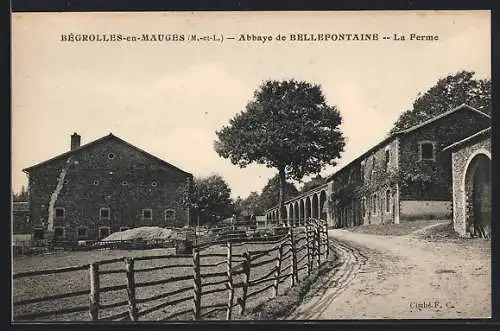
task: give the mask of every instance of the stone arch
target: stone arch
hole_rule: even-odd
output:
[[[474,236],[486,237],[490,237],[491,233],[491,155],[482,151],[478,151],[470,156],[466,164],[463,182],[464,201],[463,201],[466,231]]]
[[[281,218],[279,221],[280,224],[286,223],[288,218],[288,209],[285,204],[284,206],[283,204],[283,209],[281,209]],[[279,211],[280,207],[278,207],[277,212],[278,218],[280,214]]]
[[[291,204],[288,204],[288,211],[287,222],[286,222],[290,227],[292,220],[293,222],[293,204],[289,203]]]
[[[294,220],[292,221],[296,222],[294,224],[300,225],[300,214],[299,205],[298,201],[295,201],[294,206]]]
[[[312,217],[314,218],[318,218],[319,216],[319,201],[318,196],[317,194],[313,194],[312,203]]]
[[[327,220],[327,205],[326,203],[327,199],[327,195],[325,190],[322,190],[320,193],[319,203],[320,205],[320,210],[319,218],[321,218],[323,220]]]
[[[305,199],[305,218],[306,220],[312,217],[311,212],[311,200],[309,196]]]
[[[303,225],[305,222],[305,200],[303,199],[301,199],[299,205],[299,222],[302,222]]]

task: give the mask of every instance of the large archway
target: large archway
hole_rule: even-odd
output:
[[[473,236],[490,238],[491,232],[491,161],[489,157],[484,154],[478,154],[470,161],[465,174],[465,186],[466,230]]]
[[[311,219],[311,201],[310,197],[307,197],[305,203],[305,218],[306,222],[310,217]]]
[[[323,220],[327,220],[327,210],[326,199],[327,199],[325,191],[321,191],[320,196],[320,200],[319,198],[320,204],[320,213],[319,218]]]
[[[295,225],[300,225],[300,216],[299,205],[297,201],[294,204],[294,220],[293,220]]]
[[[314,194],[312,200],[312,217],[314,218],[318,218],[319,216],[319,210],[318,195],[316,194]]]
[[[305,224],[305,203],[303,199],[300,200],[299,211],[299,223],[304,224]]]

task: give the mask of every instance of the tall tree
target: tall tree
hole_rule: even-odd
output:
[[[338,109],[327,104],[320,86],[302,81],[292,80],[283,81],[267,80],[254,93],[254,97],[246,106],[245,110],[239,113],[229,121],[229,125],[222,127],[216,134],[218,138],[215,142],[215,150],[222,157],[230,159],[233,164],[244,167],[252,163],[262,164],[278,170],[279,180],[279,219],[281,219],[284,211],[284,202],[285,184],[287,179],[300,180],[306,175],[320,172],[325,165],[336,165],[335,161],[343,150],[345,143],[343,135],[339,128],[342,122],[342,118]]]
[[[260,196],[260,199],[264,208],[264,210],[269,209],[277,205],[278,205],[280,197],[280,179],[278,174],[268,180],[270,181],[264,187]],[[298,190],[293,183],[287,182],[286,181],[284,189],[284,201],[292,198],[299,194]]]
[[[229,186],[221,176],[216,174],[210,176],[201,178],[195,178],[194,183],[196,193],[195,196],[196,202],[202,221],[214,221],[214,217],[228,217],[232,215],[233,211],[233,202],[231,198],[231,190]]]
[[[305,182],[300,191],[300,193],[302,193],[306,192],[323,184],[324,184],[326,179],[324,178],[319,174],[318,175],[312,178],[307,182]]]
[[[390,134],[409,128],[422,122],[452,109],[464,103],[486,113],[491,115],[491,79],[476,80],[472,77],[476,74],[472,71],[460,71],[455,74],[439,79],[437,83],[414,101],[412,109],[406,111],[398,118],[390,132]]]
[[[241,213],[243,216],[258,215],[263,215],[266,208],[266,206],[264,205],[260,195],[256,192],[254,191],[249,194],[247,198],[242,200],[241,203]]]

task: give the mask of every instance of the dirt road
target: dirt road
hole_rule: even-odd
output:
[[[339,266],[315,284],[303,303],[290,315],[288,319],[408,319],[437,318],[441,319],[456,318],[491,318],[491,258],[490,243],[486,241],[442,242],[428,242],[412,236],[397,237],[368,235],[341,230],[330,230],[329,235],[337,249],[340,260]]]

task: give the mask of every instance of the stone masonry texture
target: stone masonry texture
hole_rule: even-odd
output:
[[[65,239],[76,239],[77,227],[88,227],[88,240],[97,238],[98,228],[104,226],[109,226],[112,232],[118,231],[120,227],[157,226],[185,226],[188,216],[186,210],[179,205],[179,191],[191,175],[164,164],[157,160],[115,139],[106,139],[91,147],[72,152],[69,168],[62,188],[55,204],[55,208],[64,208],[64,217],[55,218],[54,226],[64,226]],[[48,208],[51,195],[55,189],[61,169],[66,165],[67,158],[55,160],[31,169],[29,175],[30,211],[34,226],[40,226],[48,217]],[[110,220],[100,219],[100,208],[110,208]],[[175,209],[175,220],[165,220],[165,209]],[[142,209],[152,209],[152,220],[143,220]]]

